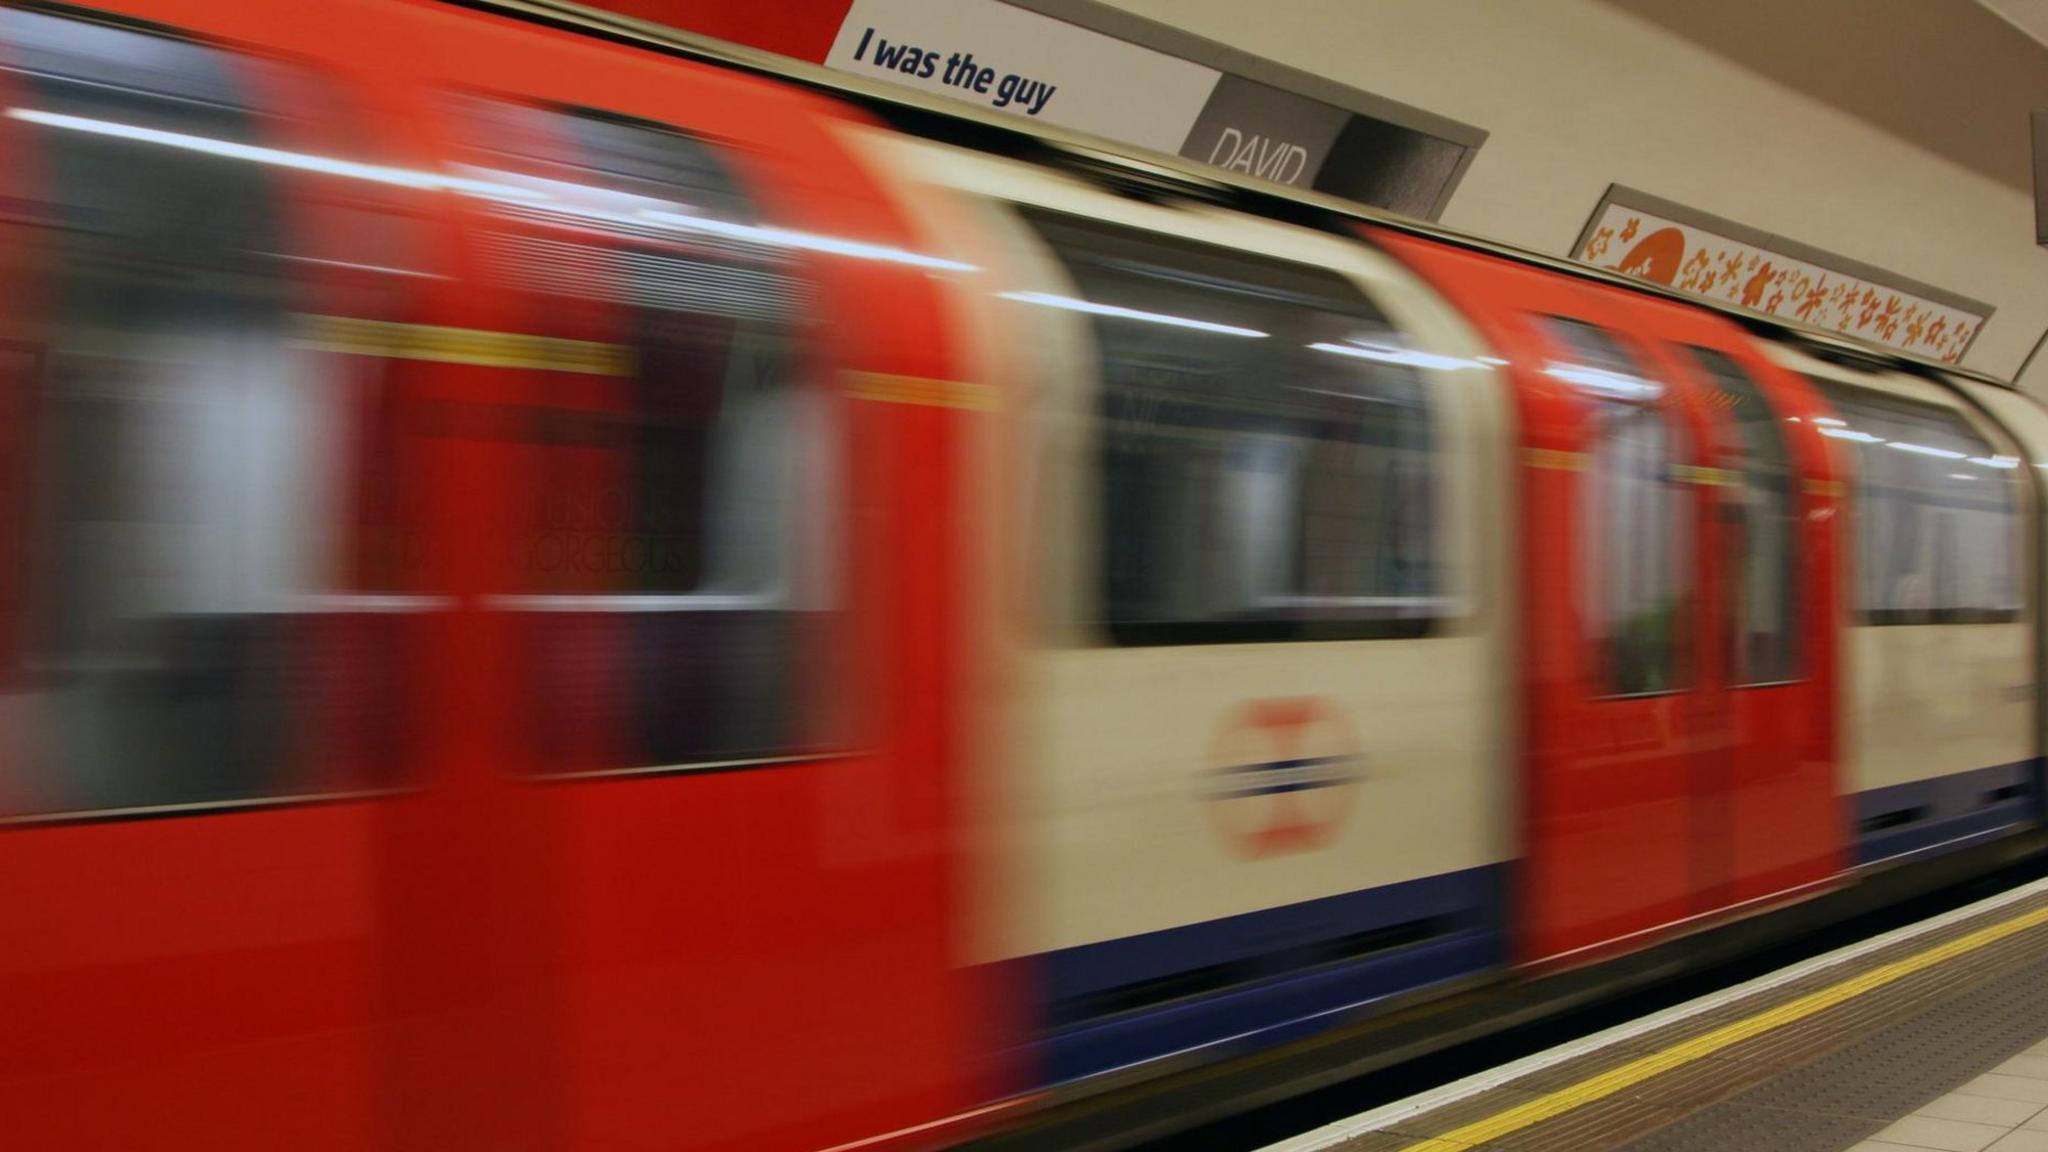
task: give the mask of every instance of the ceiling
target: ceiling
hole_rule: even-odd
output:
[[[1731,61],[2029,195],[2033,189],[2028,119],[2032,109],[2048,109],[2048,0],[1746,0],[1605,0],[1609,5],[1656,24]]]
[[[1986,8],[2005,19],[2037,42],[2048,45],[2048,0],[1977,0]]]

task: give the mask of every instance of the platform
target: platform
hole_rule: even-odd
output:
[[[2048,1152],[2048,881],[2042,881],[1275,1145],[1265,1152],[1461,1152],[1480,1149],[1519,1152],[1841,1152],[1845,1151]]]

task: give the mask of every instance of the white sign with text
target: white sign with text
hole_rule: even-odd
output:
[[[1222,76],[1219,71],[993,0],[855,0],[825,61],[828,66],[1168,153],[1179,151]]]

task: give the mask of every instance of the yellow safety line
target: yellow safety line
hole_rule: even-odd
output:
[[[1873,990],[2028,929],[2048,924],[2048,906],[1986,927],[1926,951],[1893,962],[1628,1063],[1465,1126],[1409,1145],[1406,1152],[1458,1152],[1531,1126],[1587,1104],[1609,1097],[1644,1081],[1761,1034],[1811,1016]]]

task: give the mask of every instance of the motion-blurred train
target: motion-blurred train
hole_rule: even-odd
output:
[[[923,113],[504,14],[409,0],[107,0],[0,10],[0,1143],[18,1149],[884,1149],[1019,1132],[1081,1102],[1257,1063],[1279,1091],[1360,1063],[1387,1020],[1579,980],[1582,988],[1879,883],[1984,869],[2040,849],[2042,524],[2048,412],[1997,381],[1740,317],[1432,231],[970,124],[954,139],[900,130]]]

